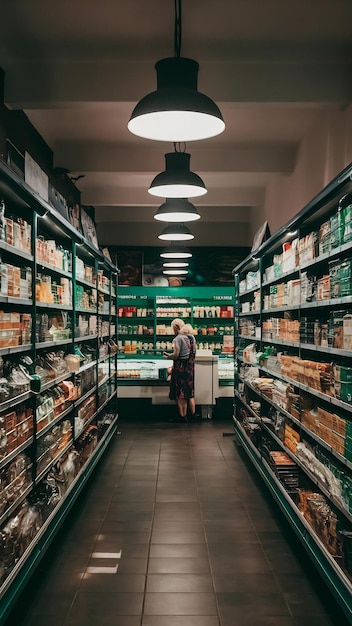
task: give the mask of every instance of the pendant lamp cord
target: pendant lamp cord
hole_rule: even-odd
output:
[[[174,0],[175,12],[175,18],[174,41],[174,56],[178,59],[180,56],[181,51],[182,29],[182,8],[181,4],[182,0]]]
[[[173,143],[174,147],[174,151],[178,153],[185,153],[186,151],[186,143],[184,142],[175,142]]]

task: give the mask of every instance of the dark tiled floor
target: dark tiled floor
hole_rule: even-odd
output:
[[[10,618],[9,624],[23,626],[183,626],[345,626],[345,621],[293,534],[279,514],[251,465],[231,437],[223,437],[223,431],[230,431],[232,425],[215,421],[187,425],[148,421],[144,423],[121,423],[122,434],[116,437],[90,483],[83,494]]]

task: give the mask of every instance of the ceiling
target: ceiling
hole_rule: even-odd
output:
[[[160,244],[157,236],[163,227],[152,218],[160,202],[146,192],[152,178],[164,168],[164,154],[174,150],[171,144],[140,139],[128,133],[127,123],[136,101],[156,88],[155,61],[173,54],[174,0],[69,0],[2,0],[0,26],[0,65],[5,71],[5,103],[11,108],[22,108],[54,152],[55,165],[68,168],[72,175],[85,174],[77,183],[84,204],[95,205],[99,243],[133,246]],[[190,227],[195,235],[194,245],[250,245],[255,214],[264,203],[266,186],[273,176],[287,176],[293,171],[298,144],[330,109],[342,109],[352,102],[352,81],[348,68],[352,58],[352,0],[183,0],[182,54],[200,62],[198,89],[213,98],[221,109],[226,125],[225,133],[215,138],[187,144],[191,157],[191,169],[202,176],[208,189],[207,195],[194,202],[203,218]]]

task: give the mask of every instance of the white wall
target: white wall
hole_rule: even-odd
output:
[[[304,138],[298,148],[294,171],[289,175],[278,175],[272,178],[266,188],[265,203],[263,208],[253,212],[251,226],[252,235],[267,218],[272,235],[276,231],[295,215],[327,185],[341,170],[352,162],[352,105],[342,111],[326,111],[315,125]]]

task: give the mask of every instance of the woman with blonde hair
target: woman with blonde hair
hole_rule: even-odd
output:
[[[195,415],[194,382],[194,365],[196,350],[196,343],[193,334],[193,327],[189,324],[185,324],[178,317],[171,322],[171,326],[176,335],[172,343],[173,351],[171,354],[164,352],[164,357],[173,359],[174,363],[171,375],[169,399],[175,399],[177,402],[180,420],[187,421],[187,409],[189,404],[191,415]]]

